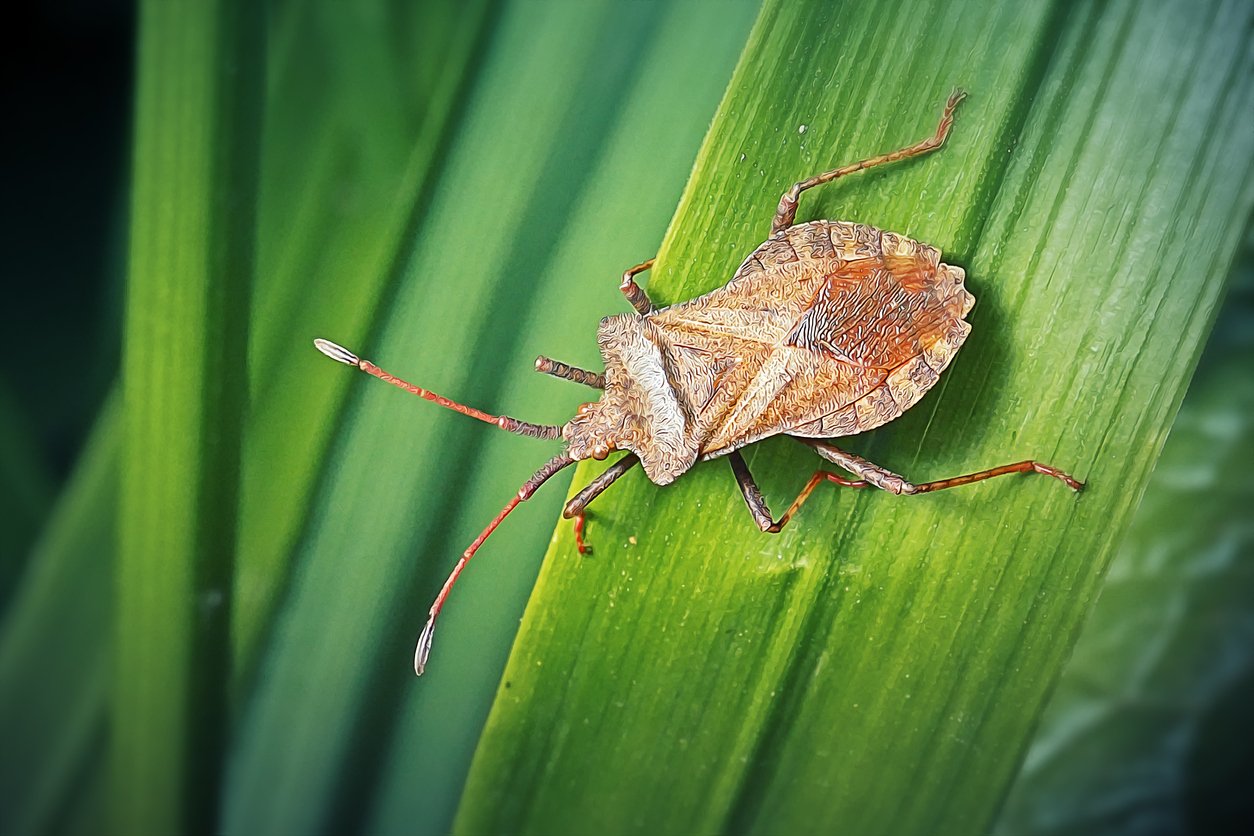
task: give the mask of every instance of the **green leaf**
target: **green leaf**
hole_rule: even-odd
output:
[[[11,593],[21,575],[29,550],[51,508],[54,494],[52,477],[48,463],[40,458],[30,415],[20,404],[6,381],[0,377],[0,613],[4,612]]]
[[[977,301],[971,338],[935,390],[901,420],[847,443],[854,452],[920,482],[1034,456],[1089,481],[1081,497],[1049,478],[1012,477],[917,499],[821,487],[791,526],[773,539],[755,530],[723,462],[700,464],[675,485],[660,490],[632,472],[592,507],[590,559],[576,556],[569,523],[558,526],[470,772],[456,822],[457,832],[975,832],[989,827],[1125,530],[1187,384],[1254,197],[1254,92],[1248,7],[1214,2],[1201,13],[1184,1],[1011,5],[976,2],[834,9],[817,2],[766,4],[723,103],[667,238],[649,290],[663,304],[721,285],[766,233],[777,198],[795,179],[921,139],[930,132],[952,85],[969,89],[949,145],[933,155],[862,174],[802,197],[800,218],[833,217],[873,224],[934,244],[966,269]],[[746,458],[769,499],[783,508],[818,463],[794,442],[758,444]],[[598,468],[580,467],[576,487]]]
[[[455,106],[471,47],[482,26],[483,4],[428,4],[418,14],[403,3],[277,5],[271,22],[269,86],[258,222],[258,275],[251,321],[253,396],[243,461],[240,538],[232,617],[237,656],[236,691],[246,690],[257,647],[287,573],[293,527],[302,526],[347,386],[330,384],[305,335],[317,326],[348,336],[367,332],[394,271],[394,260]],[[107,690],[97,672],[109,664],[114,519],[118,481],[98,456],[86,456],[76,469],[75,484],[52,519],[0,643],[0,703],[23,707],[8,716],[22,720],[0,749],[0,770],[14,794],[3,803],[4,821],[23,833],[66,828],[96,831],[110,782],[105,754]],[[196,51],[185,51],[148,68],[159,76],[176,72],[173,63],[199,60]],[[177,39],[178,20],[167,18],[149,23],[157,39]],[[122,429],[115,408],[96,431],[111,438]],[[181,112],[166,109],[155,121],[181,119]],[[155,678],[149,684],[163,688],[171,680]],[[194,205],[199,197],[190,191],[182,196]],[[85,783],[103,792],[84,792]]]
[[[123,366],[124,435],[119,500],[110,762],[114,829],[132,834],[212,829],[228,721],[229,599],[234,563],[242,425],[247,403],[248,318],[254,266],[256,187],[264,78],[264,10],[246,0],[200,0],[176,4],[145,2],[140,11],[131,224]]]
[[[1033,455],[1080,471],[1093,489],[1077,500],[1051,481],[1016,477],[914,500],[822,488],[780,537],[757,533],[722,463],[707,463],[664,491],[632,473],[592,507],[592,557],[576,558],[563,522],[509,671],[499,678],[561,496],[560,479],[515,514],[487,544],[446,609],[428,676],[414,681],[407,660],[427,606],[458,552],[553,448],[505,435],[406,398],[316,354],[311,337],[336,338],[420,384],[492,411],[561,422],[588,392],[528,373],[536,352],[595,369],[595,318],[625,310],[615,276],[655,251],[756,10],[752,3],[327,3],[270,5],[265,122],[235,122],[219,49],[244,42],[181,16],[236,7],[203,3],[145,7],[125,413],[108,411],[40,541],[0,634],[0,831],[96,831],[109,804],[126,830],[192,827],[255,831],[447,831],[496,685],[500,696],[462,805],[460,827],[517,830],[976,830],[991,822],[1171,418],[1251,201],[1249,25],[1239,4],[1036,4],[769,5],[712,130],[649,290],[665,302],[718,286],[766,233],[773,205],[792,179],[929,134],[951,85],[971,90],[946,150],[807,193],[800,217],[841,217],[903,232],[944,248],[978,298],[972,338],[935,392],[903,418],[850,447],[917,480]],[[753,451],[749,462],[778,512],[817,464],[809,454],[782,440]],[[216,185],[244,195],[229,155],[255,153],[261,136],[257,209],[206,204]],[[251,298],[200,255],[243,251],[255,219],[257,274]],[[236,525],[228,649],[224,608],[198,639],[195,591],[225,591]],[[107,630],[115,503],[124,546],[118,632]],[[220,730],[229,686],[234,703],[225,789],[220,746],[197,741]],[[243,391],[251,396],[236,480],[232,437]],[[122,689],[112,710],[107,703],[111,671]],[[246,61],[238,84],[260,81]]]
[[[995,831],[1008,834],[1169,832],[1239,832],[1242,812],[1249,810],[1250,690],[1254,683],[1254,534],[1249,511],[1254,501],[1254,349],[1249,325],[1254,314],[1254,237],[1247,237],[1242,264],[1126,539],[1108,573],[1100,599],[1051,700]]]
[[[534,374],[531,363],[539,350],[573,363],[594,363],[596,317],[625,309],[617,281],[624,268],[654,253],[756,12],[756,3],[646,4],[616,1],[578,4],[510,3],[500,7],[433,191],[406,249],[396,296],[385,308],[379,338],[360,346],[336,331],[310,330],[300,339],[321,387],[362,377],[317,355],[308,341],[317,336],[336,340],[416,383],[488,410],[558,421],[570,415],[588,392]],[[287,588],[244,705],[225,796],[225,829],[246,832],[364,829],[447,832],[466,770],[562,496],[553,488],[518,512],[494,540],[490,579],[459,603],[472,619],[441,630],[443,677],[415,681],[409,659],[426,610],[457,555],[552,449],[470,421],[361,378],[337,432]],[[662,62],[683,49],[683,61]]]
[[[250,360],[253,396],[246,436],[241,487],[241,514],[232,629],[239,690],[247,690],[264,636],[289,578],[290,562],[308,518],[332,436],[348,399],[350,375],[329,375],[324,358],[311,349],[311,338],[321,335],[356,345],[365,341],[375,324],[381,301],[393,285],[410,229],[429,196],[438,162],[484,27],[487,1],[426,3],[419,12],[397,2],[291,3],[278,7],[269,54],[270,79],[258,214],[258,265]]]
[[[0,789],[0,831],[11,834],[47,832],[73,803],[67,792],[76,789],[89,761],[100,759],[106,736],[111,656],[109,652],[113,559],[122,422],[121,402],[115,393],[106,403],[72,475],[59,498],[43,534],[32,551],[28,569],[0,626]]]

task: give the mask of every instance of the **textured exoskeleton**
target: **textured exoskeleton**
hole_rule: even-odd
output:
[[[597,339],[605,367],[604,394],[598,402],[585,405],[562,430],[572,459],[601,458],[616,448],[636,454],[650,480],[668,485],[700,459],[718,458],[761,439],[782,433],[809,438],[843,437],[880,426],[913,405],[938,379],[971,329],[964,318],[975,302],[963,287],[964,270],[941,263],[938,249],[866,225],[819,220],[783,229],[750,254],[727,285],[703,296],[646,314],[622,314],[602,319]]]

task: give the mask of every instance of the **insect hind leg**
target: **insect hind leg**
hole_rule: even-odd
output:
[[[1032,460],[1028,460],[958,477],[917,484],[913,484],[902,477],[866,460],[815,439],[797,438],[823,458],[860,478],[849,479],[822,469],[815,471],[794,502],[778,520],[774,520],[762,494],[739,451],[729,454],[728,458],[743,496],[756,523],[764,533],[778,533],[798,511],[816,487],[825,481],[847,487],[875,487],[899,495],[916,495],[968,484],[1011,473],[1037,473],[1057,478],[1076,491],[1083,490],[1084,484],[1058,469]]]
[[[852,164],[825,172],[795,184],[781,197],[771,228],[771,236],[793,225],[801,192],[855,172],[922,154],[940,147],[944,142],[953,123],[953,113],[957,105],[966,95],[961,89],[955,89],[948,100],[941,119],[934,135],[920,142],[899,150],[862,160]]]
[[[856,475],[869,484],[898,495],[917,495],[959,486],[1013,473],[1036,473],[1057,478],[1078,493],[1085,485],[1061,470],[1034,460],[1026,460],[952,478],[916,484],[909,482],[902,477],[868,461],[823,442],[812,439],[798,438],[798,440],[810,447],[823,458]]]
[[[898,495],[919,493],[918,487],[897,474],[859,457],[817,440],[806,438],[797,438],[797,440],[810,447],[822,458],[857,476],[866,483],[882,490]]]

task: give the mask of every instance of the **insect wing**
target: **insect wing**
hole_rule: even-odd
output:
[[[963,318],[975,301],[963,287],[963,270],[939,263],[939,251],[902,236],[861,225],[820,221],[794,227],[759,247],[724,288],[659,313],[655,319],[672,341],[677,369],[702,382],[692,405],[704,434],[703,458],[721,455],[780,432],[811,437],[838,437],[874,428],[898,416],[933,386],[970,330]]]

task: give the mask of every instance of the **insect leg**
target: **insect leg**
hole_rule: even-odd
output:
[[[629,302],[642,316],[652,313],[657,310],[642,288],[635,282],[634,276],[649,269],[653,266],[655,259],[651,259],[633,267],[624,272],[620,288]]]
[[[810,447],[822,458],[859,477],[870,485],[898,495],[917,493],[917,487],[900,476],[859,457],[817,440],[805,438],[796,439]]]
[[[743,496],[756,523],[764,533],[777,533],[781,530],[804,503],[812,491],[823,481],[829,481],[847,487],[867,487],[870,483],[863,480],[849,480],[827,471],[819,470],[815,472],[797,498],[778,521],[774,521],[767,504],[740,453],[737,451],[729,454],[728,458]]]
[[[635,453],[628,453],[593,480],[568,501],[563,511],[563,518],[574,518],[576,544],[580,554],[591,554],[591,548],[583,540],[583,530],[586,524],[584,512],[588,504],[640,461]]]
[[[605,375],[570,366],[542,355],[535,360],[535,370],[538,372],[573,381],[594,388],[603,390],[605,386]]]
[[[954,109],[966,94],[957,88],[949,98],[938,126],[933,136],[908,147],[889,153],[880,155],[823,173],[795,184],[781,198],[771,228],[772,235],[793,225],[797,209],[797,202],[802,191],[829,182],[843,176],[879,165],[912,157],[938,148],[943,144],[952,125]]]
[[[342,363],[356,367],[369,374],[427,400],[498,427],[512,433],[539,439],[556,439],[562,436],[562,427],[555,425],[539,425],[526,422],[507,416],[495,416],[455,402],[396,377],[338,345],[324,339],[314,339],[315,347],[330,358]]]
[[[431,650],[435,621],[451,590],[467,563],[482,544],[519,503],[530,498],[541,485],[557,472],[575,462],[564,451],[542,466],[519,490],[511,500],[480,534],[465,551],[444,584],[429,612],[429,618],[421,634],[415,652],[414,667],[416,675],[422,675]]]
[[[1076,491],[1083,490],[1084,484],[1057,468],[1031,460],[1023,461],[953,478],[918,484],[913,484],[895,474],[865,460],[824,443],[810,439],[798,439],[812,448],[822,457],[855,474],[875,486],[895,494],[915,495],[968,484],[1011,473],[1038,473],[1059,479]]]
[[[1057,468],[1031,460],[1027,460],[953,478],[917,484],[911,493],[920,494],[973,483],[998,476],[1014,473],[1036,473],[1052,476],[1064,482],[1075,491],[1083,491],[1084,484]]]

